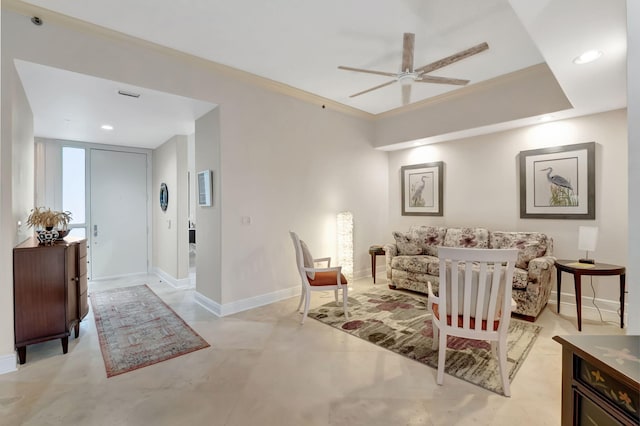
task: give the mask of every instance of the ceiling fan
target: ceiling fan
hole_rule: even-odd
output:
[[[396,73],[369,70],[344,66],[338,66],[339,69],[358,72],[381,75],[395,78],[393,80],[357,93],[349,96],[352,98],[379,89],[397,82],[401,84],[402,88],[402,104],[407,105],[410,101],[411,87],[414,82],[425,83],[460,85],[465,85],[469,83],[469,80],[457,79],[433,76],[426,74],[441,68],[484,51],[490,48],[486,42],[477,45],[419,68],[413,68],[414,56],[414,46],[415,34],[411,33],[404,33],[403,40],[402,66],[400,72]]]

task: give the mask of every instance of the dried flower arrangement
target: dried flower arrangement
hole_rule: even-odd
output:
[[[66,230],[69,223],[72,218],[71,212],[67,211],[52,211],[51,209],[42,207],[35,207],[31,212],[27,220],[27,225],[36,229],[51,229],[56,227],[61,230]]]

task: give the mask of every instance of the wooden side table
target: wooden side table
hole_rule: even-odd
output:
[[[573,260],[556,260],[555,265],[557,269],[557,312],[560,313],[561,277],[562,271],[573,274],[574,280],[577,314],[577,318],[578,330],[581,331],[581,278],[583,275],[592,276],[609,276],[620,275],[620,298],[621,312],[620,327],[624,329],[624,309],[626,269],[622,266],[601,263],[589,264],[583,264]]]
[[[376,257],[379,255],[385,256],[385,250],[384,252],[383,246],[378,245],[374,245],[369,247],[369,253],[371,256],[371,260],[372,274],[374,285],[376,282]]]

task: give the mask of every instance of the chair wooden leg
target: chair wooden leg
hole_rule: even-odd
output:
[[[306,291],[304,287],[302,287],[302,289],[298,306],[296,310],[299,312],[302,305],[303,301],[304,300]]]
[[[432,317],[432,328],[433,332],[432,349],[435,350],[438,348],[439,330],[436,323],[434,319]]]
[[[506,338],[498,340],[497,348],[500,374],[502,379],[503,392],[506,397],[511,397],[510,386],[507,367],[507,350]]]
[[[439,337],[439,350],[438,361],[437,380],[437,384],[442,385],[443,383],[445,363],[447,344],[447,335],[440,330]]]
[[[303,316],[301,322],[301,324],[303,324],[308,314],[310,302],[310,293],[311,292],[307,291],[305,293],[305,303]]]
[[[338,290],[336,290],[338,289],[334,290],[334,296],[336,304],[337,307],[339,303],[338,298]]]
[[[348,310],[347,306],[348,296],[348,291],[346,286],[344,287],[343,288],[343,307],[344,311],[345,319],[348,319]]]

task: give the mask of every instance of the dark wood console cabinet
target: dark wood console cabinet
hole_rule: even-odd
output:
[[[558,336],[552,338],[563,345],[562,364],[562,426],[577,425],[624,425],[628,426],[640,424],[640,336],[582,335]]]
[[[88,312],[87,283],[86,240],[68,237],[49,246],[39,245],[37,239],[32,237],[15,247],[13,251],[14,281],[14,313],[15,345],[21,365],[26,362],[26,346],[32,344],[54,339],[61,338],[63,353],[68,353],[68,337],[73,327],[75,337],[79,337],[79,324]]]

